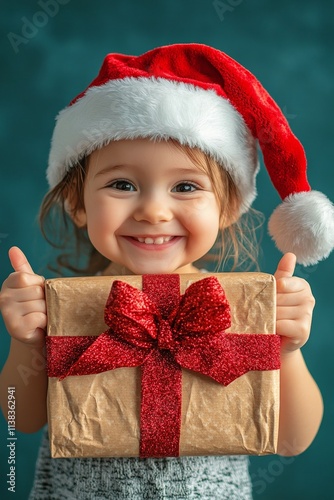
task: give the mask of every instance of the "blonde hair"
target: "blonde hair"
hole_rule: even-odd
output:
[[[87,156],[79,163],[70,169],[63,179],[44,197],[40,211],[39,218],[42,234],[51,245],[59,250],[69,249],[65,252],[60,253],[57,258],[57,267],[49,267],[59,274],[66,269],[76,274],[87,275],[93,275],[104,270],[110,262],[96,250],[90,242],[85,228],[77,227],[72,219],[78,210],[84,209],[84,187],[89,160]],[[241,203],[240,193],[231,176],[218,162],[206,155],[199,149],[181,145],[176,140],[168,141],[187,154],[191,161],[209,176],[220,208],[220,221],[221,231],[211,252],[198,261],[196,265],[204,265],[208,263],[216,263],[214,271],[223,270],[248,270],[252,268],[258,269],[257,261],[258,251],[256,231],[262,224],[262,214],[251,209],[248,214],[236,219]]]

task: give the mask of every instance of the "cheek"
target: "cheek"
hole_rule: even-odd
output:
[[[93,200],[86,200],[86,210],[87,226],[88,234],[90,238],[98,238],[104,235],[105,233],[111,225],[114,218],[110,216],[110,210],[105,202],[97,197]]]
[[[187,225],[193,227],[201,227],[201,230],[212,230],[216,229],[218,231],[219,227],[220,209],[216,201],[211,199],[203,198],[202,199],[194,200],[192,204],[184,207],[184,218],[187,222]]]

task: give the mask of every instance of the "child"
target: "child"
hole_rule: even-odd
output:
[[[253,75],[223,53],[203,45],[190,44],[161,47],[138,57],[113,54],[107,56],[98,76],[87,89],[59,114],[53,137],[47,176],[51,189],[43,202],[41,218],[43,228],[57,206],[74,222],[77,239],[91,250],[84,274],[106,273],[107,275],[199,272],[193,263],[209,252],[220,233],[230,232],[235,258],[239,248],[235,228],[241,215],[248,211],[256,195],[255,179],[258,168],[256,140],[260,143],[265,163],[274,184],[284,201],[270,219],[270,231],[284,255],[277,267],[277,332],[281,337],[281,397],[278,454],[295,455],[306,449],[315,437],[322,418],[322,401],[320,393],[304,362],[300,349],[308,340],[314,303],[309,284],[293,275],[296,259],[303,264],[313,264],[328,255],[334,246],[334,207],[324,195],[311,190],[306,177],[306,162],[302,146],[294,136],[280,110]],[[32,499],[67,498],[168,499],[251,499],[251,485],[245,456],[188,457],[161,459],[50,459],[46,435],[40,451]],[[23,253],[16,246],[8,252],[14,271],[3,284],[0,299],[1,310],[8,331],[12,337],[10,353],[1,375],[2,403],[5,413],[7,386],[16,386],[17,410],[17,429],[34,433],[46,423],[46,399],[47,377],[43,369],[25,386],[16,369],[19,363],[30,366],[37,355],[43,356],[45,330],[47,321],[44,294],[44,279],[34,273]],[[64,256],[60,263],[74,268]]]

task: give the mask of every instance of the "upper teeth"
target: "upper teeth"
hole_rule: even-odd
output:
[[[139,238],[138,236],[137,240],[142,243],[149,244],[155,244],[157,245],[162,244],[171,240],[172,238],[172,236],[165,236],[167,237],[160,236],[162,237],[153,238],[149,237],[143,238]]]

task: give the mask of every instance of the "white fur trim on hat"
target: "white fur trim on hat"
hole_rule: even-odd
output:
[[[255,141],[252,137],[239,112],[225,99],[212,90],[207,90],[190,84],[158,78],[127,78],[109,81],[103,85],[89,88],[85,95],[76,102],[59,113],[52,140],[47,176],[50,186],[54,187],[64,176],[66,172],[84,156],[114,140],[142,138],[150,138],[157,140],[172,138],[184,145],[199,148],[222,164],[230,173],[241,193],[242,204],[241,213],[247,210],[256,196],[255,179],[258,167]]]
[[[275,209],[269,221],[269,232],[279,249],[284,253],[290,251],[296,254],[298,263],[305,265],[314,265],[320,260],[325,259],[333,249],[334,245],[334,206],[326,196],[320,192],[316,191],[296,193],[289,196]]]

